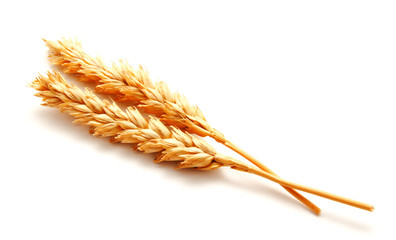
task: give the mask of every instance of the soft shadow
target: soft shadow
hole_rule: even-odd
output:
[[[291,196],[279,186],[279,189],[275,189],[267,186],[269,182],[256,176],[249,176],[249,174],[245,173],[237,172],[239,176],[231,177],[227,174],[224,174],[225,171],[236,171],[226,167],[210,171],[199,171],[191,169],[187,169],[175,170],[173,169],[175,165],[171,163],[161,163],[161,167],[168,168],[164,177],[168,179],[173,179],[177,178],[177,181],[184,182],[189,185],[193,185],[212,184],[216,182],[234,187],[250,193],[254,193],[257,197],[272,198],[277,202],[281,202],[294,208],[299,209],[316,216],[312,211],[298,201],[298,200]],[[246,174],[246,176],[242,175]]]
[[[225,179],[221,171],[219,170],[203,171],[191,169],[175,169],[176,164],[171,162],[164,162],[159,165],[165,170],[164,175],[166,179],[172,179],[179,178],[176,180],[192,186],[197,185],[213,184],[215,182],[220,182]]]
[[[341,216],[330,212],[328,213],[323,214],[323,220],[329,221],[336,224],[341,225],[348,228],[356,230],[360,232],[362,232],[369,233],[373,231],[372,226],[366,223],[360,222],[356,219],[352,219],[347,217],[344,215]]]
[[[238,187],[246,191],[253,192],[258,196],[262,196],[266,198],[272,198],[277,202],[281,202],[288,205],[301,210],[302,209],[308,213],[310,213],[314,216],[318,216],[308,208],[284,190],[280,185],[276,184],[279,189],[275,189],[271,187],[265,186],[269,183],[274,184],[274,183],[264,179],[254,176],[248,176],[243,179],[243,181],[239,181],[235,178],[226,178],[228,184]]]
[[[121,149],[121,158],[125,160],[136,159],[142,159],[142,161],[136,161],[147,166],[155,164],[152,161],[154,157],[150,154],[145,154],[133,151],[131,144],[110,143],[109,140],[111,138],[96,137],[89,133],[89,127],[80,125],[73,124],[74,119],[73,117],[61,112],[57,109],[46,107],[39,108],[35,108],[31,113],[36,119],[50,131],[58,132],[58,133],[74,139],[78,139],[78,141],[88,141],[96,151],[101,152],[107,152],[111,151],[115,154],[119,154]]]
[[[42,106],[31,111],[31,113],[35,118],[39,119],[38,121],[47,128],[48,127],[52,131],[57,131],[66,133],[74,133],[68,136],[81,137],[85,137],[88,139],[89,134],[88,131],[88,127],[78,126],[80,127],[75,127],[76,125],[72,123],[74,120],[74,118],[65,113],[61,113],[58,109],[47,107]]]
[[[130,144],[110,143],[104,138],[94,137],[88,132],[88,126],[76,126],[72,123],[74,118],[56,109],[45,107],[37,108],[31,112],[45,127],[51,131],[56,131],[69,137],[75,138],[81,141],[90,141],[95,150],[102,152],[113,152],[115,156],[124,161],[135,161],[140,167],[149,169],[146,171],[152,171],[153,167],[160,168],[164,175],[163,179],[177,179],[178,182],[182,182],[188,185],[193,186],[211,184],[218,182],[224,184],[231,185],[244,191],[252,192],[261,197],[272,198],[276,200],[292,206],[299,209],[303,209],[307,212],[312,212],[299,202],[281,189],[278,190],[267,187],[265,181],[255,176],[244,176],[240,175],[236,178],[226,177],[223,171],[235,171],[228,168],[222,168],[217,170],[207,171],[199,171],[191,169],[174,170],[176,164],[172,162],[161,163],[158,165],[153,162],[154,154],[146,154],[134,151]]]

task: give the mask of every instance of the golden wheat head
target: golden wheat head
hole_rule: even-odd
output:
[[[45,76],[39,76],[29,85],[38,91],[35,95],[42,98],[44,102],[43,105],[58,108],[61,112],[66,112],[75,118],[74,123],[86,125],[90,127],[93,134],[97,136],[111,137],[113,142],[129,143],[134,145],[137,150],[147,153],[158,153],[154,162],[171,161],[179,162],[178,168],[193,168],[201,170],[209,170],[216,169],[222,165],[216,161],[216,151],[206,142],[180,130],[174,127],[169,128],[156,118],[152,117],[148,120],[144,118],[136,108],[128,107],[125,112],[119,108],[116,104],[108,101],[99,99],[95,94],[88,90],[83,91],[70,83],[66,82],[58,72],[52,72]]]
[[[75,74],[81,81],[100,81],[95,90],[100,93],[113,94],[116,101],[133,101],[137,103],[137,107],[148,113],[157,115],[162,121],[175,126],[185,131],[203,136],[213,136],[217,141],[224,142],[225,140],[221,133],[209,125],[199,108],[190,104],[184,96],[178,93],[171,92],[168,86],[163,82],[159,82],[153,83],[147,70],[141,66],[134,68],[125,61],[121,61],[110,68],[105,66],[101,59],[92,57],[82,51],[81,44],[76,41],[63,39],[57,42],[45,40],[46,43],[50,50],[49,58],[52,63],[61,67],[65,72]]]

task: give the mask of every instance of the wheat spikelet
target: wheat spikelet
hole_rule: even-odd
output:
[[[201,170],[212,170],[222,166],[227,166],[239,171],[249,172],[285,186],[291,187],[349,205],[372,211],[373,206],[301,185],[290,182],[234,159],[217,153],[211,146],[204,141],[197,138],[174,127],[168,128],[157,119],[153,117],[148,120],[143,117],[137,109],[130,107],[124,112],[114,103],[99,99],[95,94],[88,90],[83,91],[71,84],[65,81],[58,72],[48,73],[48,77],[40,76],[29,85],[38,91],[35,95],[42,98],[44,102],[43,105],[57,108],[61,111],[66,112],[75,118],[75,123],[87,125],[91,128],[91,133],[98,136],[111,137],[114,142],[130,143],[135,145],[135,149],[148,153],[158,153],[155,162],[170,161],[178,162],[178,168],[191,168]]]
[[[153,83],[150,78],[149,73],[141,66],[135,69],[125,62],[121,61],[110,68],[105,66],[101,59],[92,57],[82,51],[81,44],[77,41],[63,39],[57,42],[44,40],[50,50],[49,58],[52,63],[59,66],[67,73],[75,74],[82,81],[99,82],[95,89],[99,93],[113,94],[114,99],[118,101],[133,101],[141,109],[148,113],[157,115],[163,123],[175,126],[187,132],[196,134],[203,137],[209,136],[240,154],[261,169],[274,175],[276,174],[263,164],[228,140],[224,136],[221,132],[211,127],[198,107],[190,104],[184,96],[178,93],[172,93],[164,82],[159,82]],[[315,213],[320,215],[320,209],[302,195],[290,188],[284,187],[287,191],[300,201]]]

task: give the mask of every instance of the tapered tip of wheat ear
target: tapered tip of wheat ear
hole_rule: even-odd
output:
[[[133,108],[129,108],[124,112],[114,103],[100,100],[95,94],[88,90],[83,91],[71,84],[65,81],[58,72],[48,73],[48,77],[40,76],[29,85],[38,91],[35,95],[42,98],[45,106],[55,107],[64,112],[68,113],[76,119],[74,123],[87,125],[91,128],[91,132],[96,136],[111,137],[114,142],[129,143],[134,144],[135,149],[148,153],[158,153],[155,162],[170,161],[178,162],[178,168],[191,168],[201,170],[211,170],[223,166],[227,166],[233,169],[250,173],[266,178],[276,183],[320,196],[369,211],[373,211],[373,206],[368,204],[356,201],[312,188],[290,182],[239,161],[218,153],[208,144],[202,140],[185,133],[174,127],[168,128],[157,119],[153,117],[148,120],[143,117],[137,109]]]

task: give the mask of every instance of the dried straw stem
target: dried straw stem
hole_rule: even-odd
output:
[[[94,58],[83,52],[79,42],[64,39],[56,42],[44,40],[50,50],[50,61],[54,64],[60,66],[65,72],[74,74],[82,81],[99,82],[95,90],[100,93],[113,94],[114,99],[118,101],[131,101],[135,102],[138,108],[143,110],[148,113],[157,115],[163,123],[175,126],[186,132],[193,133],[203,137],[209,136],[238,153],[247,159],[261,169],[274,175],[276,174],[256,159],[226,139],[223,134],[209,125],[199,108],[190,104],[184,96],[178,93],[172,93],[164,82],[159,82],[153,83],[147,71],[141,66],[135,69],[125,62],[121,61],[118,65],[114,64],[111,68],[107,67],[100,58]],[[320,209],[306,198],[291,188],[283,186],[286,190],[315,213],[320,215]]]
[[[153,117],[148,120],[143,117],[137,109],[129,107],[124,113],[116,104],[101,100],[89,90],[82,91],[73,85],[65,81],[58,72],[48,73],[48,77],[40,76],[29,85],[38,91],[35,95],[42,98],[44,102],[43,105],[57,108],[61,111],[66,112],[76,119],[74,123],[88,125],[94,135],[112,138],[113,142],[129,143],[134,144],[135,149],[148,153],[158,153],[155,162],[170,161],[178,162],[177,168],[191,168],[201,170],[212,170],[222,166],[227,166],[237,170],[252,173],[288,187],[294,188],[320,196],[346,204],[367,210],[372,211],[373,207],[370,205],[297,184],[282,179],[255,167],[250,166],[235,159],[219,154],[208,144],[204,141],[197,138],[174,127],[168,128],[162,123],[157,118]]]
[[[232,168],[240,171],[244,171],[250,173],[266,178],[283,186],[286,186],[319,196],[335,201],[348,205],[362,209],[368,211],[374,211],[374,206],[366,203],[354,200],[323,191],[291,182],[280,178],[276,176],[257,168],[244,165],[240,165],[240,162],[231,163],[232,159],[226,156],[219,156],[217,159],[223,163],[225,163]],[[231,161],[227,164],[228,159]],[[221,158],[221,160],[218,159]]]

